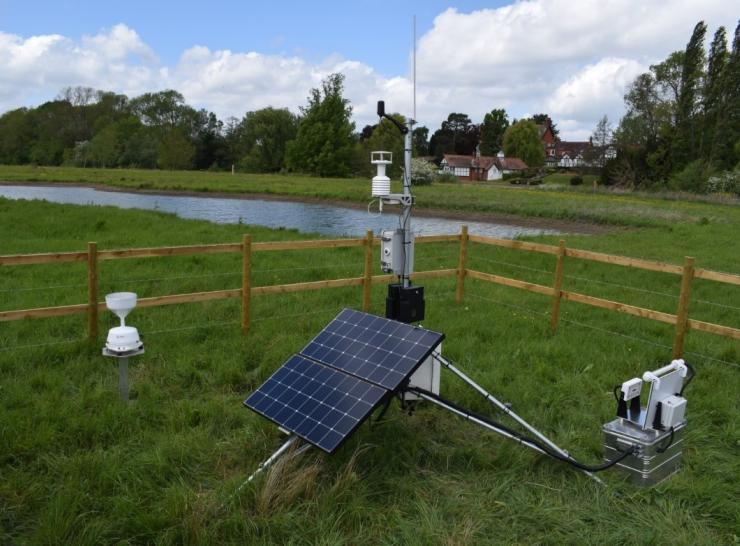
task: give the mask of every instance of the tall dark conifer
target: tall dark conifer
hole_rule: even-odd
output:
[[[715,136],[722,88],[722,79],[728,59],[728,53],[726,39],[726,31],[724,27],[719,27],[715,33],[710,48],[703,97],[703,118],[702,158],[710,159]]]
[[[671,153],[674,168],[680,168],[698,157],[700,137],[697,109],[700,84],[703,73],[705,55],[703,45],[707,28],[704,22],[700,21],[695,27],[690,40],[686,47],[676,114],[676,124]]]
[[[740,159],[740,20],[734,34],[732,50],[721,77],[720,85],[718,114],[711,155],[712,161],[719,167],[725,169],[732,169]]]

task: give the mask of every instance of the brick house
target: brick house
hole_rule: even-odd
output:
[[[519,158],[506,158],[502,151],[496,156],[481,156],[478,151],[475,155],[470,156],[462,155],[445,154],[440,164],[440,173],[450,173],[465,181],[484,181],[501,180],[504,174],[523,171],[529,167]]]

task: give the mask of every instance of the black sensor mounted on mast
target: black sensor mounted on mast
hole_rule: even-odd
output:
[[[410,276],[413,268],[414,238],[410,224],[411,211],[413,204],[413,196],[411,192],[411,168],[413,119],[408,119],[405,126],[393,117],[386,114],[384,101],[377,101],[377,113],[381,120],[384,118],[392,122],[404,137],[404,165],[403,194],[390,194],[390,181],[385,175],[385,165],[389,164],[391,160],[379,156],[373,158],[373,163],[379,164],[378,176],[373,179],[373,196],[380,198],[381,208],[383,203],[401,205],[402,209],[399,221],[399,228],[395,230],[383,230],[381,240],[381,260],[385,270],[397,274],[398,282],[389,284],[386,300],[386,318],[408,323],[424,320],[425,312],[424,287],[411,285]],[[376,193],[376,182],[385,182],[385,192]],[[373,156],[383,154],[388,152],[373,152]]]

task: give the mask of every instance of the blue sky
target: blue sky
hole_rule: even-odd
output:
[[[366,63],[387,74],[401,74],[408,70],[408,52],[412,43],[412,18],[416,14],[418,35],[431,29],[434,17],[449,7],[465,11],[500,6],[506,2],[430,0],[414,2],[394,1],[324,1],[160,2],[155,0],[27,2],[1,0],[0,5],[0,30],[25,36],[57,33],[77,39],[121,23],[133,28],[164,62],[175,63],[183,50],[195,45],[205,45],[212,49],[226,49],[290,55],[296,54],[316,62],[334,53]]]
[[[345,95],[352,101],[357,128],[375,121],[375,101],[384,98],[390,110],[410,115],[412,108],[410,69],[412,15],[417,17],[418,76],[417,121],[435,130],[449,112],[465,112],[478,123],[489,110],[504,107],[513,119],[545,111],[553,117],[565,138],[586,140],[600,117],[606,114],[615,125],[623,113],[623,95],[632,80],[674,50],[684,48],[697,21],[704,19],[709,27],[708,41],[718,25],[725,25],[731,37],[738,14],[730,11],[726,0],[530,0],[485,2],[465,0],[389,1],[244,2],[72,1],[45,2],[0,0],[0,112],[52,99],[65,86],[83,85],[132,95],[169,88],[180,90],[190,104],[214,111],[223,118],[267,106],[286,107],[297,112],[310,90],[332,71],[345,73]]]

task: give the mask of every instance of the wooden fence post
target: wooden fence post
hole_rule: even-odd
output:
[[[468,226],[464,224],[461,228],[459,261],[457,274],[456,297],[456,302],[461,304],[464,294],[464,283],[466,274],[467,258],[468,232]]]
[[[242,300],[242,314],[241,318],[242,326],[242,331],[245,336],[248,333],[250,325],[251,282],[251,250],[252,243],[250,234],[244,234],[242,245],[243,261],[242,266],[242,288],[241,292]]]
[[[673,358],[678,358],[683,355],[684,341],[687,328],[691,285],[694,275],[694,258],[686,256],[684,260],[683,270],[681,284],[681,288],[677,313],[677,318],[673,346]]]
[[[362,311],[368,312],[370,307],[372,275],[372,263],[373,253],[374,235],[372,230],[367,230],[366,235],[365,243],[363,289]]]
[[[97,263],[97,243],[88,241],[87,250],[88,286],[88,338],[91,343],[97,341],[98,327],[98,286]]]
[[[553,288],[554,291],[552,303],[551,320],[551,332],[554,334],[557,330],[559,318],[562,290],[562,285],[564,262],[565,254],[566,256],[565,240],[561,239],[559,242]]]

